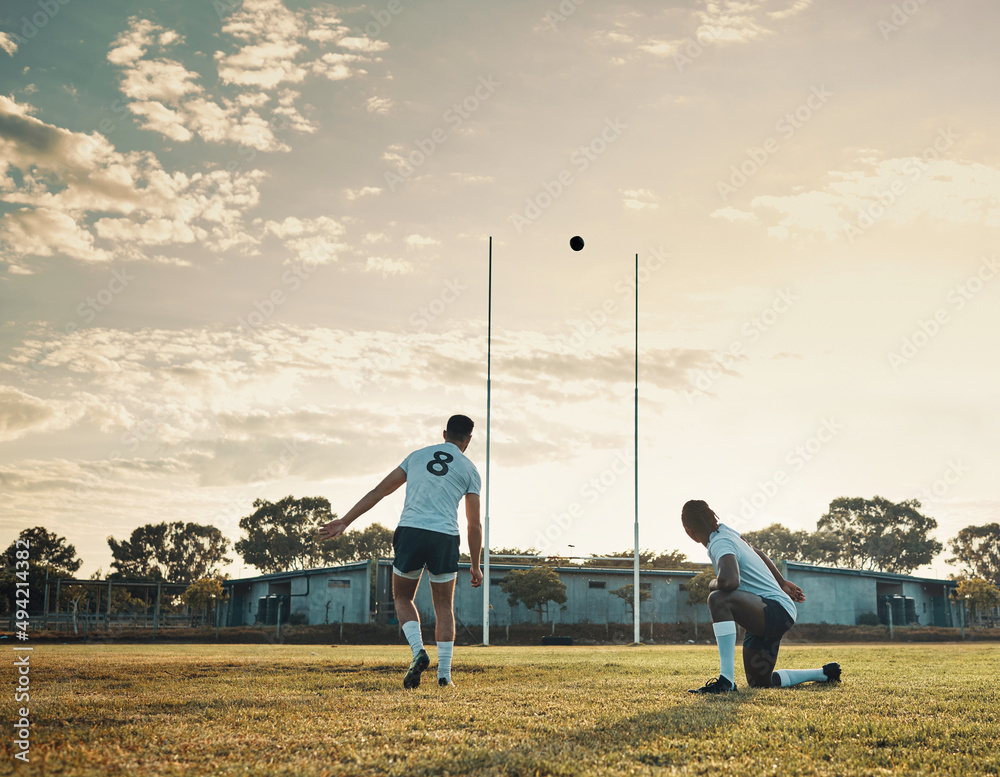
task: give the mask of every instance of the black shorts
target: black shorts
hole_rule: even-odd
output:
[[[746,631],[742,647],[777,653],[781,640],[786,632],[794,625],[794,620],[784,607],[776,600],[765,598],[765,623],[763,635],[756,635]]]
[[[437,575],[454,573],[458,571],[460,536],[411,527],[397,527],[393,535],[393,544],[394,554],[393,567],[401,572],[413,572],[426,566],[431,574]]]

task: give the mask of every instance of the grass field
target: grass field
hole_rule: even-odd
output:
[[[6,723],[2,772],[23,775],[405,775],[442,774],[525,775],[715,774],[761,775],[1000,774],[1000,650],[995,644],[785,646],[778,666],[807,669],[837,659],[845,671],[840,685],[809,684],[788,689],[742,690],[734,697],[695,697],[684,692],[717,673],[717,654],[712,646],[457,648],[454,690],[436,686],[433,662],[420,688],[404,692],[400,683],[410,655],[406,646],[376,647],[253,645],[37,645],[31,657],[31,762],[13,762],[11,727],[18,707],[12,690],[3,691],[2,706]],[[9,652],[3,667],[5,688],[13,689],[13,661]]]

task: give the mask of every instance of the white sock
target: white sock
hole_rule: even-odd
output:
[[[781,670],[776,670],[781,682],[781,687],[788,687],[797,685],[808,681],[825,682],[829,679],[822,669],[794,670],[783,669]]]
[[[720,674],[735,685],[735,650],[737,629],[734,621],[712,623],[720,656]]]
[[[437,672],[438,678],[445,678],[450,679],[451,665],[454,641],[442,642],[438,641],[437,644],[438,667]]]
[[[422,638],[420,628],[420,622],[417,620],[402,623],[402,631],[408,642],[411,648],[412,653],[414,658],[423,648]]]

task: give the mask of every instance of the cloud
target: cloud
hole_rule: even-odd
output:
[[[366,270],[380,273],[385,276],[405,274],[413,272],[413,265],[403,260],[388,258],[369,256],[366,262]]]
[[[345,189],[344,194],[347,199],[352,201],[363,197],[379,194],[384,190],[378,187],[367,186],[360,189]]]
[[[826,181],[821,188],[784,195],[760,195],[752,199],[749,212],[728,208],[719,209],[711,215],[735,221],[769,223],[768,234],[779,239],[816,234],[831,239],[844,236],[853,230],[864,230],[879,222],[899,226],[932,220],[960,225],[1000,226],[1000,170],[980,163],[964,163],[945,159],[929,160],[919,157],[902,157],[879,159],[874,155],[858,161],[863,166],[852,170],[828,172]],[[777,212],[778,221],[768,217],[767,211]]]
[[[121,68],[120,86],[130,112],[140,119],[139,126],[178,142],[188,142],[196,136],[213,143],[233,143],[264,152],[290,151],[290,145],[278,136],[286,132],[312,133],[318,129],[295,105],[301,93],[279,86],[302,83],[311,74],[338,80],[366,72],[359,65],[373,61],[364,52],[382,51],[386,44],[352,35],[336,16],[309,11],[292,12],[277,0],[248,0],[224,22],[221,32],[237,43],[234,51],[216,51],[215,58],[219,82],[230,88],[228,95],[208,95],[199,75],[174,58],[165,56],[165,50],[184,42],[176,32],[137,17],[130,18],[128,28],[114,40],[107,59]],[[310,40],[339,46],[348,52],[310,52]],[[267,110],[277,92],[278,104]],[[380,113],[385,102],[373,104]]]
[[[9,386],[0,386],[0,442],[15,440],[28,435],[56,431],[72,426],[87,414],[86,404],[76,401],[44,400]]]
[[[239,10],[232,14],[221,28],[223,32],[244,43],[235,53],[216,52],[219,76],[223,83],[256,87],[263,90],[272,89],[282,83],[301,83],[311,73],[325,76],[333,80],[340,80],[367,72],[359,65],[373,61],[365,55],[388,49],[387,43],[351,33],[338,16],[322,11],[291,12],[278,0],[245,0]],[[311,55],[306,41],[337,45],[351,53],[327,52],[320,56]]]
[[[17,41],[9,34],[4,32],[0,32],[0,48],[8,54],[13,57],[17,50]]]
[[[753,212],[740,210],[730,206],[726,206],[715,211],[710,214],[712,218],[721,218],[736,223],[751,223],[757,220]]]
[[[614,64],[621,64],[639,54],[674,61],[675,57],[691,51],[695,45],[702,47],[714,45],[743,44],[757,42],[777,32],[776,22],[782,22],[803,12],[811,6],[813,0],[702,0],[700,7],[686,12],[666,12],[658,17],[637,14],[625,21],[634,29],[593,37],[601,46],[618,48],[623,53],[612,60]]]
[[[288,217],[281,221],[268,221],[263,223],[264,235],[272,235],[281,239],[285,247],[291,250],[296,260],[309,264],[324,264],[336,262],[340,253],[346,250],[350,247],[340,241],[345,232],[345,228],[341,223],[322,215],[314,219],[301,219],[297,217]]]
[[[151,152],[119,152],[101,133],[77,133],[45,123],[32,116],[31,108],[0,95],[0,191],[8,203],[22,206],[0,216],[0,240],[7,248],[7,261],[17,261],[23,257],[63,255],[89,262],[145,258],[138,246],[145,244],[191,243],[196,240],[215,251],[254,247],[256,240],[243,230],[243,212],[259,202],[258,183],[264,175],[258,171],[166,172]],[[88,214],[101,216],[93,226],[87,226]],[[17,186],[9,174],[15,169],[20,176]]]
[[[422,236],[418,234],[411,234],[405,238],[405,242],[409,248],[422,248],[435,245],[440,245],[440,241],[434,238]]]
[[[624,207],[635,210],[650,209],[654,210],[659,208],[655,195],[652,191],[645,189],[637,190],[619,190],[624,197],[623,202]]]
[[[33,255],[40,256],[63,255],[89,262],[104,262],[111,260],[111,253],[94,248],[94,235],[79,226],[75,220],[66,214],[44,208],[31,209],[23,208],[6,214],[0,219],[0,240],[17,256]]]
[[[394,104],[392,98],[381,98],[376,96],[371,96],[366,103],[367,112],[379,115],[387,115]]]

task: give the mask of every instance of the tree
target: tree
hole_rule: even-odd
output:
[[[319,526],[336,518],[327,499],[322,497],[306,497],[296,500],[290,495],[275,503],[260,499],[254,500],[255,513],[240,519],[239,525],[248,535],[235,544],[235,549],[247,563],[266,573],[334,564],[330,542],[317,543],[314,538]]]
[[[218,578],[205,577],[194,581],[181,595],[181,600],[195,612],[200,612],[202,625],[204,624],[206,612],[210,609],[214,612],[216,602],[225,599],[225,592],[221,582]]]
[[[660,569],[682,569],[700,566],[688,561],[686,554],[676,551],[657,552],[648,549],[638,551],[640,567]],[[606,553],[601,556],[595,556],[583,562],[583,566],[592,567],[619,568],[633,568],[635,554],[634,549],[627,549],[622,551]]]
[[[220,566],[232,560],[224,556],[229,547],[229,541],[215,526],[179,522],[150,524],[136,528],[127,541],[118,542],[110,535],[107,540],[113,556],[112,567],[117,571],[109,576],[112,580],[167,581],[186,583],[215,574]]]
[[[688,592],[688,604],[695,608],[695,617],[694,621],[695,631],[695,639],[698,639],[698,623],[697,606],[706,604],[710,592],[709,585],[712,580],[716,578],[716,571],[711,567],[700,572],[686,583],[681,585],[681,590]]]
[[[624,601],[632,613],[634,619],[634,584],[630,583],[609,592]],[[651,591],[640,586],[640,608],[642,602],[652,600]]]
[[[970,576],[989,581],[1000,587],[1000,524],[992,523],[979,526],[968,526],[959,531],[957,535],[949,541],[949,548],[954,556],[948,559],[948,563],[963,565]]]
[[[522,602],[529,610],[537,610],[538,622],[542,623],[543,609],[550,600],[562,605],[567,601],[565,584],[560,580],[555,570],[548,566],[537,566],[524,570],[512,570],[506,574],[500,584],[501,590],[508,595],[508,602],[512,607]]]
[[[43,568],[47,566],[57,568],[68,576],[78,571],[84,562],[76,556],[75,546],[67,544],[66,539],[48,531],[43,527],[39,526],[22,530],[15,541],[4,551],[3,560],[6,566],[15,567],[16,552],[27,547],[29,560]]]
[[[333,563],[348,563],[365,560],[392,557],[393,553],[393,531],[379,523],[373,523],[361,530],[348,531],[333,540],[328,540],[323,543],[323,549],[327,554],[326,559]]]
[[[780,560],[821,564],[836,564],[839,555],[840,547],[838,536],[828,531],[809,532],[804,530],[793,531],[781,524],[775,523],[758,530],[743,533],[743,538],[750,544],[763,552],[776,561]]]
[[[491,548],[490,553],[491,563],[508,564],[512,563],[521,564],[535,564],[553,566],[557,566],[562,559],[556,556],[540,556],[535,548],[521,549],[517,547]],[[469,553],[461,552],[460,560],[466,562],[470,561]],[[512,559],[501,559],[493,560],[498,556],[520,556],[524,558]]]
[[[818,529],[832,531],[840,542],[840,563],[848,567],[906,574],[931,561],[943,548],[942,544],[928,535],[937,527],[937,521],[920,513],[920,502],[916,499],[895,503],[875,495],[872,499],[839,497],[831,501],[828,512],[817,522]]]
[[[981,626],[981,610],[989,610],[1000,605],[1000,588],[985,580],[974,578],[960,581],[952,595],[952,599],[964,605],[967,603],[973,607],[975,614],[979,617]]]
[[[706,569],[680,586],[680,588],[688,593],[688,603],[692,606],[697,606],[706,603],[710,592],[709,587],[710,582],[717,577],[714,569]]]
[[[66,539],[46,530],[41,526],[22,530],[15,541],[3,552],[3,567],[0,571],[0,608],[5,613],[14,612],[16,608],[15,600],[19,582],[28,584],[28,612],[39,613],[44,610],[46,578],[52,582],[57,578],[70,578],[84,562],[76,557],[75,547],[67,544]],[[50,583],[50,608],[55,610],[55,585]],[[60,599],[62,603],[70,602],[66,592],[61,592]]]

